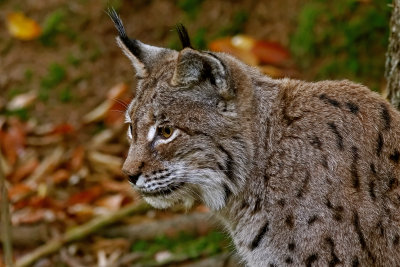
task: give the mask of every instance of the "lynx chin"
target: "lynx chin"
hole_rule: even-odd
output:
[[[136,94],[126,113],[130,146],[123,168],[133,186],[148,203],[158,208],[167,208],[181,202],[189,208],[196,202],[205,203],[222,222],[232,237],[238,253],[248,266],[400,266],[400,114],[378,95],[362,85],[347,81],[307,82],[289,79],[273,79],[227,54],[192,49],[185,27],[178,25],[178,31],[183,47],[181,51],[151,46],[127,37],[123,24],[113,9],[109,11],[119,33],[116,41],[131,62],[136,72],[138,83]]]

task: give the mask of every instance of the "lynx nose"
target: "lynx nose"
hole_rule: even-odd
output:
[[[128,179],[132,184],[136,185],[137,181],[138,180],[141,173],[137,173],[139,174],[132,175],[128,175]]]

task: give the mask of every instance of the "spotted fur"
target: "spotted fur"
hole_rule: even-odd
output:
[[[378,95],[362,85],[346,81],[325,81],[312,83],[289,79],[272,79],[226,54],[195,50],[191,47],[189,38],[183,27],[177,27],[184,49],[177,51],[155,47],[128,38],[122,23],[115,12],[109,12],[119,32],[118,43],[131,61],[139,77],[136,95],[126,112],[126,121],[129,126],[130,147],[123,168],[133,187],[141,193],[146,201],[158,208],[167,208],[181,202],[189,208],[196,202],[205,203],[222,222],[231,235],[240,255],[248,266],[397,266],[400,262],[400,151],[400,114]],[[167,128],[173,132],[165,138],[161,131]]]

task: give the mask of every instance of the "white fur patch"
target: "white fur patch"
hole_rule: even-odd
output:
[[[133,136],[132,138],[132,125],[129,125],[127,132],[128,139],[131,140],[132,140]]]
[[[154,139],[156,133],[157,127],[156,125],[152,125],[149,129],[147,136],[147,141],[150,142]]]

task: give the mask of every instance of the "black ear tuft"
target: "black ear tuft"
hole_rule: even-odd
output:
[[[185,27],[180,23],[176,25],[176,29],[178,33],[179,37],[180,40],[182,45],[182,49],[187,48],[187,47],[192,48],[189,36],[187,31]]]
[[[131,53],[140,59],[141,57],[141,50],[136,39],[130,39],[126,34],[126,32],[122,21],[119,16],[113,8],[109,7],[107,11],[106,12],[110,17],[114,23],[115,26],[118,31],[120,40],[122,41],[125,46],[129,49]]]

